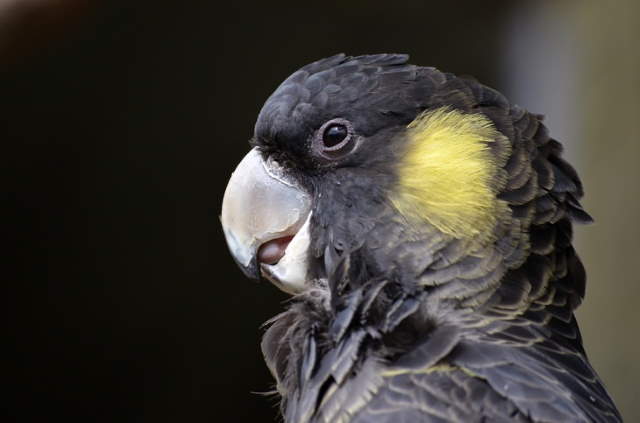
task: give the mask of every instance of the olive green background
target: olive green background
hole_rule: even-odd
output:
[[[4,341],[12,359],[3,361],[2,383],[9,393],[0,399],[3,421],[52,421],[54,417],[95,422],[143,422],[276,421],[275,399],[255,394],[274,388],[259,351],[260,324],[281,310],[286,297],[271,286],[245,280],[227,252],[218,219],[223,191],[230,173],[246,151],[254,120],[264,101],[279,82],[304,63],[336,53],[408,52],[413,62],[475,77],[535,112],[546,113],[551,132],[566,144],[568,156],[582,174],[587,193],[585,204],[597,223],[576,229],[577,247],[588,269],[587,299],[578,313],[588,353],[628,421],[640,421],[640,305],[639,246],[640,230],[640,71],[640,3],[632,1],[400,1],[248,2],[220,5],[210,1],[158,2],[55,0],[48,9],[13,12],[6,2],[0,4],[0,103],[3,185],[7,185],[3,239],[10,252],[4,280]]]

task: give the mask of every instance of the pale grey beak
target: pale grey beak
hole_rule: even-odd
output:
[[[297,293],[304,289],[307,270],[307,254],[309,246],[309,226],[311,205],[310,195],[273,160],[265,160],[255,147],[245,156],[231,176],[223,198],[221,221],[228,246],[234,258],[245,274],[251,278],[265,276],[286,292]],[[261,247],[279,248],[284,250],[276,255],[277,262],[259,262],[265,255],[260,256]]]

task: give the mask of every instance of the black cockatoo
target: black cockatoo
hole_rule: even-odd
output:
[[[550,137],[541,117],[508,102],[502,94],[469,78],[409,64],[407,55],[387,54],[352,57],[338,55],[306,65],[286,79],[267,100],[257,119],[251,149],[231,177],[223,201],[221,220],[232,255],[248,277],[269,280],[293,296],[287,310],[270,321],[261,345],[265,360],[276,380],[285,422],[616,422],[622,419],[586,356],[574,312],[585,292],[585,271],[571,243],[573,222],[591,221],[579,202],[584,190],[574,168],[561,158],[562,145]]]

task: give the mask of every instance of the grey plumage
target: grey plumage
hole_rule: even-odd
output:
[[[309,279],[314,287],[294,297],[288,310],[272,320],[261,344],[267,364],[276,378],[286,422],[447,422],[452,421],[621,422],[619,413],[587,359],[573,312],[585,293],[585,271],[571,243],[573,222],[587,222],[591,219],[578,202],[584,191],[576,171],[561,157],[562,145],[550,137],[541,117],[509,103],[500,93],[469,79],[406,63],[407,55],[348,56],[340,55],[308,65],[288,78],[267,101],[258,119],[253,143],[264,155],[276,158],[313,196]],[[488,117],[501,135],[489,147],[500,170],[492,185],[498,199],[508,204],[508,214],[499,218],[488,241],[457,238],[427,224],[416,231],[387,200],[397,176],[393,167],[401,153],[403,130],[420,112],[444,107]],[[323,122],[337,116],[349,119],[368,144],[336,165],[309,155],[309,141]]]

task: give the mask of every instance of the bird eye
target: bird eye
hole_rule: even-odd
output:
[[[349,135],[347,127],[343,124],[330,124],[325,130],[323,134],[323,142],[324,146],[328,148],[332,148],[339,144]]]
[[[354,133],[352,125],[349,121],[340,118],[336,118],[325,123],[317,132],[314,138],[312,147],[315,153],[327,159],[333,160],[340,158],[353,151],[357,144],[357,138]]]

